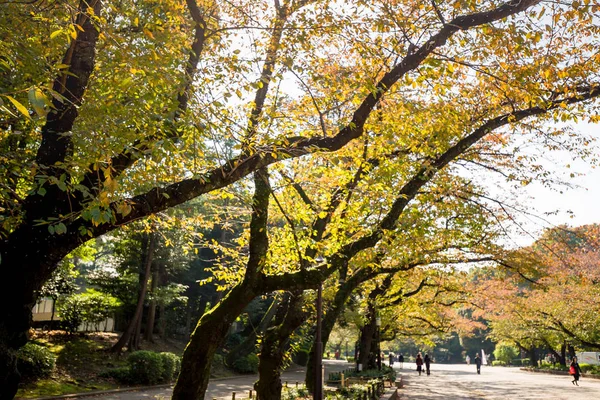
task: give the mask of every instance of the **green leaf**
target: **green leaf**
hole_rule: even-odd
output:
[[[65,225],[61,222],[55,226],[55,232],[58,234],[63,234],[67,232],[67,229]]]

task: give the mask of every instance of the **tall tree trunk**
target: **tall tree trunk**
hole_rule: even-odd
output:
[[[373,305],[369,303],[367,315],[367,321],[361,330],[359,343],[359,358],[358,363],[362,365],[363,370],[376,368],[376,360],[373,347],[375,334],[377,330],[375,309]]]
[[[154,342],[153,335],[157,303],[154,297],[150,302],[148,309],[146,324],[145,333],[145,340],[150,342]],[[158,284],[158,270],[155,269],[152,273],[151,284],[151,293],[155,295]]]
[[[144,256],[143,269],[144,273],[144,277],[141,281],[141,285],[136,308],[133,318],[127,328],[118,341],[111,349],[112,352],[120,352],[129,341],[132,335],[137,328],[137,324],[141,322],[141,317],[147,289],[148,277],[149,277],[156,241],[156,235],[152,233],[143,237],[142,244],[142,249]]]
[[[289,338],[296,329],[305,322],[307,315],[303,310],[304,300],[301,290],[294,293],[288,294],[278,309],[277,314],[272,323],[265,333],[262,344],[259,359],[259,379],[255,386],[258,398],[262,400],[280,400],[282,388],[281,379],[281,373],[284,366],[285,354],[289,347]]]
[[[183,354],[181,371],[173,391],[172,400],[203,400],[207,388],[212,360],[218,348],[223,342],[232,324],[256,295],[253,285],[244,282],[235,287],[224,297],[222,301],[202,316],[197,325]]]
[[[564,340],[561,346],[560,353],[561,355],[559,359],[561,365],[566,367],[567,363],[567,359],[566,355],[567,349],[567,344]]]
[[[530,365],[534,367],[537,367],[538,365],[537,353],[536,352],[535,346],[532,346],[526,350],[529,356],[530,360]]]

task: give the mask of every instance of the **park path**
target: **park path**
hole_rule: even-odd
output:
[[[244,376],[238,376],[228,379],[220,379],[209,382],[208,390],[205,396],[205,400],[212,400],[214,397],[220,400],[231,399],[232,392],[236,392],[236,399],[247,399],[249,390],[253,389],[254,382],[258,379],[258,375],[246,375]],[[164,388],[107,394],[89,397],[89,399],[100,400],[166,400],[171,398],[172,387]],[[292,387],[296,382],[303,383],[305,375],[305,369],[297,367],[286,371],[282,374],[282,381],[287,383]],[[342,371],[354,366],[344,361],[328,360],[324,360],[325,370],[325,379],[330,372]]]
[[[600,379],[582,378],[578,387],[571,384],[571,377],[564,375],[554,375],[522,371],[518,368],[496,367],[482,366],[481,375],[476,374],[475,365],[432,364],[431,375],[418,375],[415,364],[405,363],[402,368],[397,362],[394,366],[406,385],[399,392],[403,400],[472,400],[484,399],[489,400],[528,400],[532,399],[557,400],[600,400]],[[214,381],[210,382],[205,400],[216,398],[220,400],[231,399],[231,393],[235,391],[238,399],[248,398],[248,393],[258,376],[249,375]],[[171,398],[172,388],[166,388],[142,391],[117,393],[95,396],[90,399],[99,400],[166,400]],[[294,386],[296,381],[303,382],[305,369],[296,368],[285,372],[281,379]],[[326,373],[343,370],[353,365],[340,361],[324,360]]]
[[[578,386],[574,386],[571,382],[572,378],[567,375],[555,375],[540,373],[525,372],[518,368],[482,366],[480,375],[476,375],[476,369],[475,365],[431,364],[431,376],[423,374],[419,377],[414,364],[404,363],[404,369],[399,369],[397,363],[395,366],[406,385],[400,392],[403,400],[431,400],[452,399],[465,400],[469,399],[504,400],[525,400],[534,399],[557,400],[575,399],[580,400],[600,400],[600,380],[589,378],[581,378]]]

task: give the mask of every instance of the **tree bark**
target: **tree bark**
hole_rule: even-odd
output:
[[[222,301],[202,316],[197,325],[183,354],[181,372],[173,391],[172,400],[198,400],[203,399],[207,388],[212,360],[218,348],[223,342],[231,325],[255,296],[255,289],[250,283],[244,282],[231,290]]]
[[[289,294],[280,306],[276,316],[273,320],[272,324],[265,333],[259,357],[259,379],[255,386],[259,400],[280,400],[282,390],[281,377],[281,373],[285,363],[285,354],[289,347],[289,338],[294,331],[306,320],[307,314],[303,310],[304,300],[301,291]]]
[[[359,358],[358,363],[362,365],[363,370],[376,368],[376,362],[372,347],[375,334],[377,329],[376,322],[375,307],[369,304],[367,315],[367,321],[361,330],[359,344]]]
[[[141,317],[147,289],[148,278],[149,278],[154,251],[156,243],[156,235],[152,233],[143,237],[142,244],[142,250],[144,255],[143,264],[143,279],[140,280],[141,285],[136,308],[133,318],[125,331],[117,342],[111,349],[112,352],[120,352],[129,341],[134,332],[137,330],[138,324],[141,324]],[[131,344],[135,347],[135,343]]]

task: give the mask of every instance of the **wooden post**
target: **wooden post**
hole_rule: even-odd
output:
[[[253,391],[251,390],[249,390],[249,399],[253,399]]]
[[[345,386],[345,376],[344,372],[341,372],[340,375],[340,382],[341,388],[344,388]]]
[[[236,400],[236,392],[232,392],[232,400]]]
[[[299,385],[299,383],[297,380],[295,385],[297,389]]]

